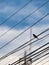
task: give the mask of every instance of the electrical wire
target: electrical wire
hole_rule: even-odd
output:
[[[36,59],[31,63],[33,63],[42,58],[48,55],[49,55],[49,53],[47,53],[42,56]],[[11,65],[15,65],[20,63],[16,63],[14,64],[9,64]],[[26,62],[30,61],[30,59],[27,61]],[[33,59],[33,58],[32,57],[32,59]]]
[[[5,35],[5,34],[11,30],[16,26],[23,22],[23,20],[24,20],[30,16],[37,11],[42,7],[49,2],[49,0],[47,1],[38,8],[32,12],[20,21],[13,26],[5,32],[4,33],[0,35],[0,38]],[[33,26],[34,25],[31,26],[18,35],[17,38],[25,32],[31,27]]]
[[[37,60],[32,61],[34,62],[40,59],[41,58],[46,57],[44,56],[49,55],[49,53],[44,54],[46,55],[40,56],[42,57],[35,59]]]
[[[40,54],[35,56],[35,57],[31,58],[32,60],[33,58],[34,60],[31,62],[33,63],[38,60],[46,56],[47,55],[49,55],[49,52],[43,55],[42,56],[40,55],[43,54],[44,52],[42,50],[42,53],[40,53]],[[27,62],[31,60],[29,59],[29,58],[33,56],[33,55],[27,58],[30,60],[25,61]],[[17,64],[16,62],[15,64],[11,64],[13,65]],[[36,57],[36,59],[35,59],[34,58]],[[40,56],[42,57],[40,57],[38,56]],[[37,59],[36,56],[37,57],[38,57]],[[48,48],[48,50],[49,50],[49,49]],[[44,51],[45,51],[45,50],[44,49]]]
[[[49,13],[48,12],[48,14],[49,14]]]
[[[25,46],[23,45],[22,47],[22,45],[12,51],[8,53],[2,57],[0,59],[1,60],[5,58],[14,53],[19,51],[24,48],[31,44],[36,42],[41,39],[48,35],[49,35],[48,33],[47,35],[46,35],[43,37],[34,41],[31,43],[27,42],[30,43]],[[43,33],[41,32],[43,35],[44,31],[46,32],[44,29]],[[47,30],[47,29],[46,28],[46,30]]]
[[[42,39],[48,36],[49,34],[46,35],[41,38]],[[24,52],[20,54],[19,53],[18,57],[22,55]],[[16,58],[17,57],[14,58],[8,62],[8,63],[12,61],[12,60]],[[30,49],[25,50],[28,51]],[[33,48],[34,46],[34,45],[32,46]],[[36,43],[35,45],[36,46]],[[37,63],[36,62],[36,64],[37,64]]]
[[[38,56],[43,53],[48,51],[49,50],[49,46],[35,53],[34,52],[30,53],[27,55],[26,54],[26,59],[27,59],[33,56],[32,60],[33,59],[36,58]],[[24,57],[23,56],[20,60],[20,62],[24,61]],[[12,65],[16,63],[17,65],[19,62],[19,60],[15,61],[17,62],[12,63]],[[36,50],[37,50],[37,49],[36,48]]]
[[[43,59],[34,65],[36,65],[40,63],[46,59],[49,58],[49,56],[47,56],[47,57]]]
[[[34,0],[31,0],[28,2],[22,7],[13,13],[6,19],[0,24],[0,26],[3,24],[12,17],[16,14],[26,6]]]
[[[9,44],[13,41],[23,33],[29,29],[31,27],[35,25],[42,20],[47,16],[49,15],[49,13],[48,13],[40,19],[31,26],[21,33],[17,36],[13,38],[13,39],[9,41],[4,45],[0,48],[0,50]]]

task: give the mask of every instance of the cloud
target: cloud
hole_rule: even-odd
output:
[[[41,9],[37,11],[30,16],[17,26],[8,32],[7,34],[0,38],[0,48],[2,46],[7,42],[16,36],[23,31],[29,26],[36,22],[38,20],[45,14],[48,12],[49,12],[49,5],[48,7],[49,3],[47,4],[41,8]],[[38,1],[35,0],[33,1],[29,4],[23,9],[10,19],[4,24],[1,26],[0,27],[0,35],[4,33],[5,32],[14,25],[21,20],[26,16],[39,7],[40,4],[44,2],[44,0],[40,0],[42,1],[38,0]],[[27,1],[28,3],[28,0],[0,0],[0,23],[2,23],[10,14],[11,16],[11,13],[17,10],[23,6]],[[30,30],[29,30],[15,40],[8,45],[4,48],[1,50],[0,51],[0,57],[11,51],[16,48],[30,39]],[[40,32],[49,27],[49,16],[46,17],[39,23],[33,27],[32,28],[32,34],[34,34],[38,35]],[[4,63],[4,65],[9,62],[10,63],[9,61],[11,60],[13,61],[10,62],[13,63],[11,62],[17,60],[18,59],[20,58],[16,55],[19,55],[19,53],[23,52],[22,51],[20,52],[17,54],[16,53],[8,57],[2,61],[1,60],[0,65],[3,65]],[[49,41],[49,36],[48,38],[47,36],[48,39],[45,39],[44,41],[44,38],[40,44],[36,44],[38,45],[33,48],[35,49],[41,45],[42,44],[47,43],[45,42]],[[16,57],[15,60],[13,60],[12,59],[15,57]],[[41,41],[36,42],[38,43]],[[49,32],[49,31],[47,32],[48,34]],[[44,36],[46,34],[45,32]],[[25,49],[26,51],[27,49],[28,48]],[[24,51],[24,49],[22,50]]]
[[[37,3],[34,4],[34,2],[32,2],[29,4],[23,9],[10,19],[5,24],[2,25],[6,27],[8,26],[8,27],[11,27],[14,25],[18,22],[20,21],[24,18],[30,13],[39,7],[39,6],[36,6],[37,5]],[[23,21],[22,23],[14,28],[14,29],[22,29],[29,26],[29,25],[33,24],[35,20],[36,21],[38,18],[42,17],[44,13],[46,14],[47,12],[45,9],[47,9],[47,7],[44,6],[44,7],[43,7],[41,9],[32,14],[30,17],[27,18],[26,20]],[[19,9],[20,7],[17,6],[15,7],[14,6],[8,5],[7,4],[0,9],[0,13],[1,13],[1,15],[0,18],[2,18],[0,19],[0,23],[2,23],[5,19],[8,18],[9,14],[11,14],[11,12],[13,12],[15,9]],[[40,6],[41,4],[39,0]],[[14,2],[12,1],[13,4],[15,1]],[[43,9],[43,8],[45,8]],[[9,1],[8,1],[9,2]],[[11,2],[11,1],[10,2]],[[16,2],[17,2],[17,1]],[[19,1],[18,1],[19,2]],[[42,2],[42,1],[41,1]],[[5,2],[4,2],[5,3]],[[33,4],[33,5],[32,5]],[[20,27],[19,27],[20,26]]]
[[[17,39],[5,47],[4,49],[0,50],[0,57],[4,55],[10,51],[14,49],[24,43],[28,40],[30,39],[30,30],[27,31],[27,32],[22,35]],[[8,41],[20,33],[21,32],[24,30],[11,30],[10,32],[5,35],[5,36],[0,39],[0,43],[2,40],[2,44],[4,41]],[[49,27],[49,25],[48,27],[47,25],[45,29],[45,26],[41,27],[42,28],[37,27],[33,27],[32,30],[32,34],[35,33],[37,35],[41,32],[47,28]],[[4,63],[4,65],[9,62],[10,64],[9,60],[12,60],[12,58],[16,57],[16,59],[13,61],[17,60],[17,57],[18,57],[17,54],[13,54],[15,55],[12,55],[8,57],[6,57],[8,58],[0,62],[1,65],[3,65]],[[4,29],[5,31],[9,28],[5,27],[7,28],[2,27],[2,30],[0,27],[0,31],[4,32],[3,31]],[[43,40],[43,42],[40,42],[43,44],[47,42],[47,38],[46,40]],[[35,49],[40,45],[38,45],[33,48]],[[39,43],[39,42],[40,41],[36,42]],[[5,60],[9,59],[8,60],[8,61]],[[6,49],[7,47],[7,51]],[[48,32],[47,31],[47,33],[48,33]],[[7,39],[7,37],[8,37],[8,38]],[[24,41],[24,39],[25,39],[25,40]],[[22,40],[23,40],[23,41],[22,42]],[[24,50],[24,49],[23,48],[23,50]],[[27,49],[26,48],[26,50],[27,50]],[[3,52],[2,53],[2,51],[3,51]],[[19,53],[18,54],[19,56]],[[3,63],[3,61],[4,61],[4,62]],[[12,64],[12,61],[11,62]],[[18,34],[17,34],[17,33],[18,33]]]
[[[11,13],[15,8],[11,6],[12,7],[8,6],[4,6],[6,7],[1,8],[0,13],[5,13],[6,14],[10,12]]]

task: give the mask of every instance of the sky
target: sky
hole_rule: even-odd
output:
[[[0,0],[0,48],[5,44],[16,36],[18,35],[26,29],[37,21],[41,18],[48,13],[49,13],[49,2],[47,2],[48,0],[32,0],[31,3],[30,1],[31,0]],[[28,30],[20,36],[5,47],[0,50],[0,57],[4,56],[6,54],[14,49],[18,47],[29,40],[30,40],[30,29]],[[46,17],[34,26],[32,28],[32,34],[36,33],[35,34],[37,35],[41,32],[48,28],[49,28],[49,15]],[[12,60],[13,62],[16,60],[20,58],[16,55],[21,55],[19,54],[23,51],[24,53],[24,50],[28,49],[26,48],[24,49],[23,50],[8,57],[1,61],[0,60],[0,65],[8,65],[8,63],[12,63],[8,61]],[[47,38],[42,41],[42,44],[47,43],[49,38],[48,36]],[[19,10],[21,7],[22,9],[21,10],[11,17],[10,16],[15,12]],[[39,9],[40,10],[37,10],[43,3],[45,3],[46,2],[48,3],[46,4],[42,7]],[[28,3],[29,1],[30,3],[27,5],[23,8],[22,7],[27,3]],[[39,44],[34,47],[36,48],[40,46],[42,45],[40,44]],[[8,31],[5,35],[1,36],[1,35],[5,33],[7,31]],[[15,24],[19,23],[20,21],[21,23],[15,26]],[[49,33],[49,30],[48,32],[44,34],[44,35]],[[14,61],[12,59],[15,57],[16,57]],[[3,24],[2,24],[5,20],[6,22]],[[36,9],[37,11],[35,12],[34,12]],[[5,19],[10,18],[7,20]],[[11,27],[16,26],[13,28]],[[46,61],[45,59],[44,63]],[[48,63],[44,64],[46,65]],[[39,40],[38,43],[40,42]],[[42,65],[41,63],[40,65]],[[29,15],[31,16],[28,16]],[[26,20],[23,20],[24,19]],[[12,30],[9,30],[10,29]]]

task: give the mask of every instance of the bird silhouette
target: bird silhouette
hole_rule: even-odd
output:
[[[33,34],[33,37],[39,39],[37,35]]]

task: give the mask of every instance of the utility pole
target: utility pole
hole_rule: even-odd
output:
[[[32,26],[30,29],[30,41],[32,38]],[[31,44],[30,45],[30,49],[29,49],[31,53]],[[31,43],[31,41],[29,42]]]
[[[30,29],[30,41],[32,38],[32,26]],[[30,61],[29,59],[30,62],[30,65],[32,64],[32,59],[30,57]],[[31,44],[30,45],[30,50],[29,48],[31,54]],[[31,41],[29,42],[31,43]]]
[[[26,50],[24,53],[24,65],[27,65],[26,58]]]

